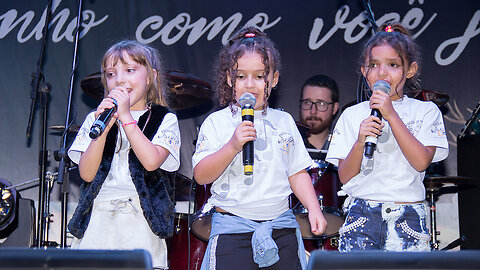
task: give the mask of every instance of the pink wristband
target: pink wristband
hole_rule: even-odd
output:
[[[133,121],[131,122],[130,122],[122,124],[122,127],[124,127],[128,125],[135,124],[137,124],[137,121]]]

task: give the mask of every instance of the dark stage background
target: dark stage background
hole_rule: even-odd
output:
[[[282,55],[282,67],[279,86],[274,92],[273,105],[289,112],[298,120],[299,89],[304,81],[313,74],[323,73],[332,76],[339,83],[341,94],[340,101],[341,107],[356,99],[356,88],[358,77],[358,58],[361,44],[372,34],[366,21],[362,1],[272,1],[245,0],[238,1],[206,0],[202,1],[186,0],[164,1],[142,0],[84,0],[82,29],[73,92],[74,125],[81,125],[86,115],[98,105],[99,101],[85,94],[80,87],[81,80],[90,74],[99,71],[101,57],[108,47],[117,41],[127,38],[138,40],[156,47],[162,54],[167,69],[190,73],[207,82],[212,82],[212,68],[219,49],[235,29],[247,24],[253,24],[264,30],[277,44]],[[391,19],[398,20],[408,25],[423,50],[422,88],[448,94],[450,101],[444,106],[446,127],[450,148],[450,155],[445,163],[445,175],[457,175],[457,157],[456,138],[480,98],[477,82],[480,74],[480,2],[471,0],[404,0],[380,1],[370,1],[378,24]],[[0,11],[0,110],[3,119],[0,123],[0,177],[16,184],[37,178],[41,122],[41,110],[37,103],[31,140],[27,142],[25,135],[30,109],[31,75],[36,69],[42,42],[42,30],[47,1],[18,0],[1,2]],[[52,85],[48,114],[48,126],[64,125],[74,48],[74,29],[77,11],[77,1],[56,0],[49,25],[43,69],[45,81]],[[207,104],[187,111],[178,111],[182,134],[182,174],[191,178],[190,158],[194,148],[192,143],[196,136],[196,129],[209,112],[217,108],[213,97],[211,107]],[[46,141],[50,151],[59,149],[61,142],[59,133],[50,129]],[[39,189],[33,187],[19,189],[22,197],[37,200]],[[48,171],[57,171],[58,163],[50,154]],[[70,201],[76,201],[74,184]],[[58,201],[60,196],[53,194],[51,200]],[[67,141],[71,143],[75,134],[70,134]]]

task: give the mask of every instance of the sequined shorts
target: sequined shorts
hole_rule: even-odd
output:
[[[428,251],[431,249],[429,243],[430,237],[426,221],[426,208],[423,203],[405,204],[399,204],[391,202],[384,202],[370,201],[354,198],[347,208],[347,216],[345,222],[339,230],[339,251],[346,252],[356,250],[377,250],[400,251]]]

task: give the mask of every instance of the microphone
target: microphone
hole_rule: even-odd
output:
[[[376,150],[376,146],[378,138],[374,136],[367,136],[366,138],[365,147],[365,151],[364,155],[368,158],[372,158],[373,156],[374,151]],[[372,91],[379,90],[380,90],[388,94],[390,93],[390,85],[387,81],[381,80],[380,80],[376,82],[375,83],[372,88]],[[372,109],[371,114],[372,115],[377,117],[381,119],[382,121],[382,116],[379,110],[377,109]]]
[[[241,111],[242,117],[242,121],[249,121],[254,122],[254,107],[256,100],[253,94],[249,93],[245,93],[241,95],[241,96],[238,102],[242,110]],[[243,146],[242,153],[243,157],[244,173],[246,175],[253,175],[254,153],[254,148],[253,141],[247,141]]]
[[[104,131],[106,126],[109,122],[111,117],[115,113],[117,108],[117,104],[116,100],[112,98],[114,105],[114,107],[107,109],[100,114],[96,119],[93,124],[90,130],[89,136],[91,139],[95,139],[99,137]]]

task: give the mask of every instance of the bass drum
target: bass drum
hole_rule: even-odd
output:
[[[169,269],[174,270],[195,270],[200,269],[205,251],[206,251],[207,243],[197,238],[191,233],[188,232],[188,214],[176,213],[175,220],[174,235],[167,239]]]

